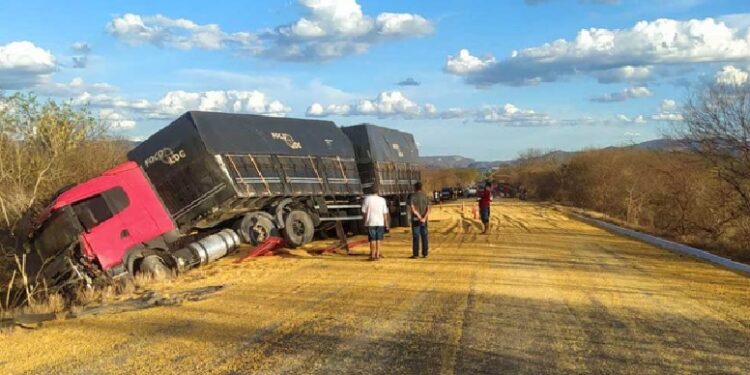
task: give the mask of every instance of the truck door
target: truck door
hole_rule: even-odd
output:
[[[130,204],[129,200],[122,187],[117,186],[103,192],[76,203],[72,206],[85,230],[82,236],[90,256],[96,257],[104,270],[120,263],[126,250],[138,242],[118,215]]]

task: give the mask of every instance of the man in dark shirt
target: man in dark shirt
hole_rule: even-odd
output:
[[[479,194],[477,199],[479,203],[480,218],[484,226],[484,231],[483,229],[482,234],[486,234],[490,228],[490,208],[492,200],[492,187],[491,182],[487,180],[484,188]]]
[[[413,254],[410,258],[414,259],[418,258],[419,252],[419,244],[421,238],[422,250],[422,257],[426,258],[428,255],[428,229],[427,224],[430,207],[429,199],[422,191],[422,186],[421,182],[417,182],[414,186],[415,192],[411,195],[409,205],[411,212],[412,219],[411,222],[413,238]]]

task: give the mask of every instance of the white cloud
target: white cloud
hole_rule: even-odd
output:
[[[631,99],[652,96],[652,92],[646,87],[642,86],[627,88],[619,92],[609,93],[597,96],[592,97],[590,100],[594,102],[604,103],[625,101]]]
[[[104,108],[99,110],[98,114],[101,121],[102,121],[108,125],[113,129],[131,129],[135,128],[136,124],[134,120],[129,119],[121,113],[109,108]]]
[[[48,51],[38,47],[32,43],[27,41],[17,41],[0,46],[0,89],[23,89],[47,81],[49,75],[56,70],[56,64],[54,56]]]
[[[94,83],[92,84],[86,83],[80,76],[72,79],[69,83],[63,83],[49,82],[41,84],[33,88],[33,90],[40,94],[52,96],[67,97],[71,97],[80,95],[84,93],[96,94],[113,92],[117,90],[117,88],[107,83]]]
[[[399,91],[386,91],[380,93],[377,97],[371,100],[361,100],[356,103],[351,105],[343,104],[335,104],[324,106],[318,103],[314,103],[307,109],[307,115],[311,117],[324,117],[334,115],[343,115],[347,116],[360,115],[366,115],[380,117],[402,116],[403,117],[415,117],[423,113],[424,109],[409,99]]]
[[[270,101],[263,92],[257,91],[231,91],[213,91],[199,92],[171,91],[165,94],[155,105],[154,114],[173,116],[192,110],[259,114],[273,116],[285,116],[291,109],[277,100]]]
[[[627,123],[636,124],[642,124],[646,122],[645,117],[642,115],[638,115],[632,118],[629,117],[623,114],[618,114],[616,117],[618,121]]]
[[[680,112],[680,108],[678,104],[675,100],[669,99],[664,99],[661,103],[656,114],[651,115],[651,119],[655,121],[672,122],[678,122],[683,120],[683,116]]]
[[[408,37],[426,35],[432,32],[433,28],[432,24],[420,15],[404,13],[380,13],[376,19],[376,29],[378,34],[383,36],[398,37]]]
[[[218,25],[214,24],[201,25],[187,19],[173,19],[159,14],[151,16],[144,16],[128,13],[111,20],[106,29],[110,34],[127,43],[135,46],[147,43],[160,47],[167,47],[187,50],[195,48],[212,50],[224,48],[229,45],[237,45],[241,47],[250,47],[256,40],[255,35],[243,32],[229,34],[222,31]]]
[[[651,66],[639,66],[637,67],[629,65],[626,66],[598,71],[592,72],[592,75],[601,83],[633,82],[642,82],[646,81],[651,77],[652,71]]]
[[[720,70],[715,74],[715,79],[716,83],[720,84],[729,85],[742,85],[747,82],[750,75],[747,71],[737,68],[732,65],[726,65]]]
[[[684,120],[682,114],[678,113],[668,113],[664,112],[666,113],[658,113],[651,116],[652,119],[656,121],[677,122]]]
[[[554,123],[548,115],[529,110],[521,109],[509,103],[502,106],[487,106],[474,110],[468,110],[460,108],[450,108],[446,110],[439,110],[435,105],[428,103],[420,105],[411,100],[399,91],[386,91],[379,94],[374,100],[361,100],[352,104],[335,104],[325,105],[318,103],[314,103],[307,108],[306,115],[310,117],[349,116],[368,116],[384,118],[391,117],[399,117],[407,119],[452,119],[461,118],[477,122],[513,125],[550,125]]]
[[[503,123],[511,125],[551,125],[554,121],[547,115],[542,113],[538,113],[532,110],[523,110],[509,103],[502,106],[487,106],[481,109],[478,113],[475,120],[478,122],[497,123]]]
[[[750,57],[750,30],[732,28],[712,18],[683,21],[668,19],[658,19],[654,21],[641,21],[627,29],[607,29],[593,28],[580,30],[574,40],[560,39],[535,47],[514,51],[510,58],[493,62],[488,58],[484,64],[477,68],[463,70],[451,68],[455,58],[451,56],[447,59],[445,70],[451,73],[465,76],[467,83],[478,85],[504,84],[509,85],[525,85],[530,83],[556,81],[562,77],[583,73],[595,76],[603,74],[607,81],[607,71],[628,67],[635,69],[662,64],[713,63],[718,62],[747,61]]]
[[[394,39],[416,37],[430,34],[433,30],[433,24],[418,14],[383,12],[373,18],[363,13],[359,4],[354,0],[299,0],[304,15],[292,23],[258,32],[245,32],[227,33],[215,24],[202,25],[187,19],[174,19],[161,15],[145,16],[129,13],[113,19],[107,26],[108,33],[131,45],[151,44],[156,46],[183,49],[201,48],[210,50],[227,49],[267,58],[305,62],[331,59],[366,52],[372,45]]]
[[[260,35],[265,44],[259,55],[282,60],[305,61],[325,60],[353,54],[365,53],[372,45],[394,39],[424,36],[433,32],[433,24],[421,16],[415,14],[386,12],[378,14],[374,19],[364,14],[356,0],[299,0],[300,5],[304,8],[305,16],[290,24],[281,26]]]
[[[112,95],[105,93],[93,94],[87,91],[86,90],[73,98],[72,103],[73,105],[86,106],[98,108],[108,108],[123,109],[146,112],[152,109],[153,105],[148,100],[142,99],[133,100],[124,98],[118,95]]]
[[[448,56],[448,57],[444,70],[450,73],[461,75],[465,75],[480,71],[487,68],[497,61],[493,57],[479,58],[472,55],[470,53],[467,49],[461,49],[456,56]]]
[[[86,105],[94,108],[115,110],[119,113],[135,113],[142,117],[153,118],[171,118],[192,110],[258,114],[272,116],[285,116],[292,109],[277,100],[271,100],[263,93],[259,91],[238,91],[232,90],[220,91],[191,92],[178,90],[179,91],[169,91],[156,101],[151,101],[144,99],[129,99],[116,95],[104,94],[92,94],[88,92],[83,92],[73,99],[72,104],[77,105]]]
[[[661,102],[661,103],[659,108],[660,112],[668,112],[677,110],[677,104],[675,100],[670,99],[666,99]]]

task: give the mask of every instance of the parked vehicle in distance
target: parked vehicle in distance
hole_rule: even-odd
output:
[[[472,187],[467,187],[465,190],[465,196],[468,197],[475,197],[477,193],[477,189],[476,186],[470,186]]]
[[[82,282],[89,284],[99,278],[115,278],[139,272],[158,274],[174,269],[183,270],[221,258],[243,243],[258,244],[273,234],[283,236],[288,246],[299,246],[312,240],[315,229],[328,222],[361,220],[362,185],[351,141],[333,122],[236,114],[191,111],[186,113],[129,152],[128,161],[61,193],[38,218],[30,240],[26,272],[51,286]]]
[[[445,187],[440,190],[440,197],[441,201],[448,201],[453,200],[454,193],[453,188]]]

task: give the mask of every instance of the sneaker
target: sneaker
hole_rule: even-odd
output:
[[[412,256],[408,258],[410,259],[418,259],[418,256],[412,255]]]
[[[422,258],[427,258],[428,256],[427,255],[423,255]]]

